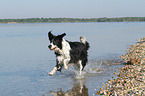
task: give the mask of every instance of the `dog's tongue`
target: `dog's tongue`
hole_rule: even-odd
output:
[[[56,48],[56,47],[52,49],[49,50],[55,50]]]
[[[55,49],[51,49],[49,50],[53,50]]]

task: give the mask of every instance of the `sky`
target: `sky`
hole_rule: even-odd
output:
[[[97,18],[106,17],[110,18],[115,17],[145,17],[145,0],[0,0],[0,19],[5,19],[29,18],[42,18],[40,17],[49,18]]]

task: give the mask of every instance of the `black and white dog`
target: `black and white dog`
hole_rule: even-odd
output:
[[[53,75],[56,71],[60,71],[60,73],[63,66],[67,71],[68,69],[68,65],[73,64],[75,69],[78,69],[79,67],[80,74],[81,76],[82,71],[86,65],[86,64],[88,60],[87,55],[88,57],[87,52],[88,48],[89,50],[89,44],[86,39],[85,37],[80,37],[80,42],[72,42],[68,41],[63,38],[66,34],[64,33],[60,35],[55,36],[50,32],[52,31],[48,32],[48,36],[50,41],[50,45],[48,46],[50,50],[54,50],[55,51],[56,59],[56,65],[53,69],[49,74],[49,75]]]

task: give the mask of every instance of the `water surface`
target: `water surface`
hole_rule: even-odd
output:
[[[110,79],[114,76],[114,71],[123,65],[114,65],[117,61],[119,56],[125,53],[125,51],[128,47],[128,45],[135,43],[137,39],[143,38],[145,35],[145,23],[143,22],[140,23],[136,22],[132,23],[127,23],[47,23],[25,24],[0,24],[0,90],[1,96],[52,96],[56,94],[61,94],[62,96],[65,94],[86,94],[92,96],[102,86],[101,82],[105,82]],[[79,41],[79,36],[85,36],[90,44],[89,55],[89,60],[88,64],[85,68],[83,78],[77,78],[77,73],[71,66],[70,70],[62,70],[62,73],[58,72],[53,76],[49,76],[48,74],[52,69],[55,65],[55,59],[54,52],[50,51],[48,48],[49,43],[47,35],[50,30],[55,34],[60,34],[65,32],[66,34],[65,39],[72,41]]]

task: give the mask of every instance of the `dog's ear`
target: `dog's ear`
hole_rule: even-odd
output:
[[[62,38],[67,35],[65,34],[67,33],[62,33],[64,34],[62,34],[58,36]]]
[[[48,34],[49,40],[52,41],[52,40],[55,36],[51,33],[53,31],[49,31]]]

